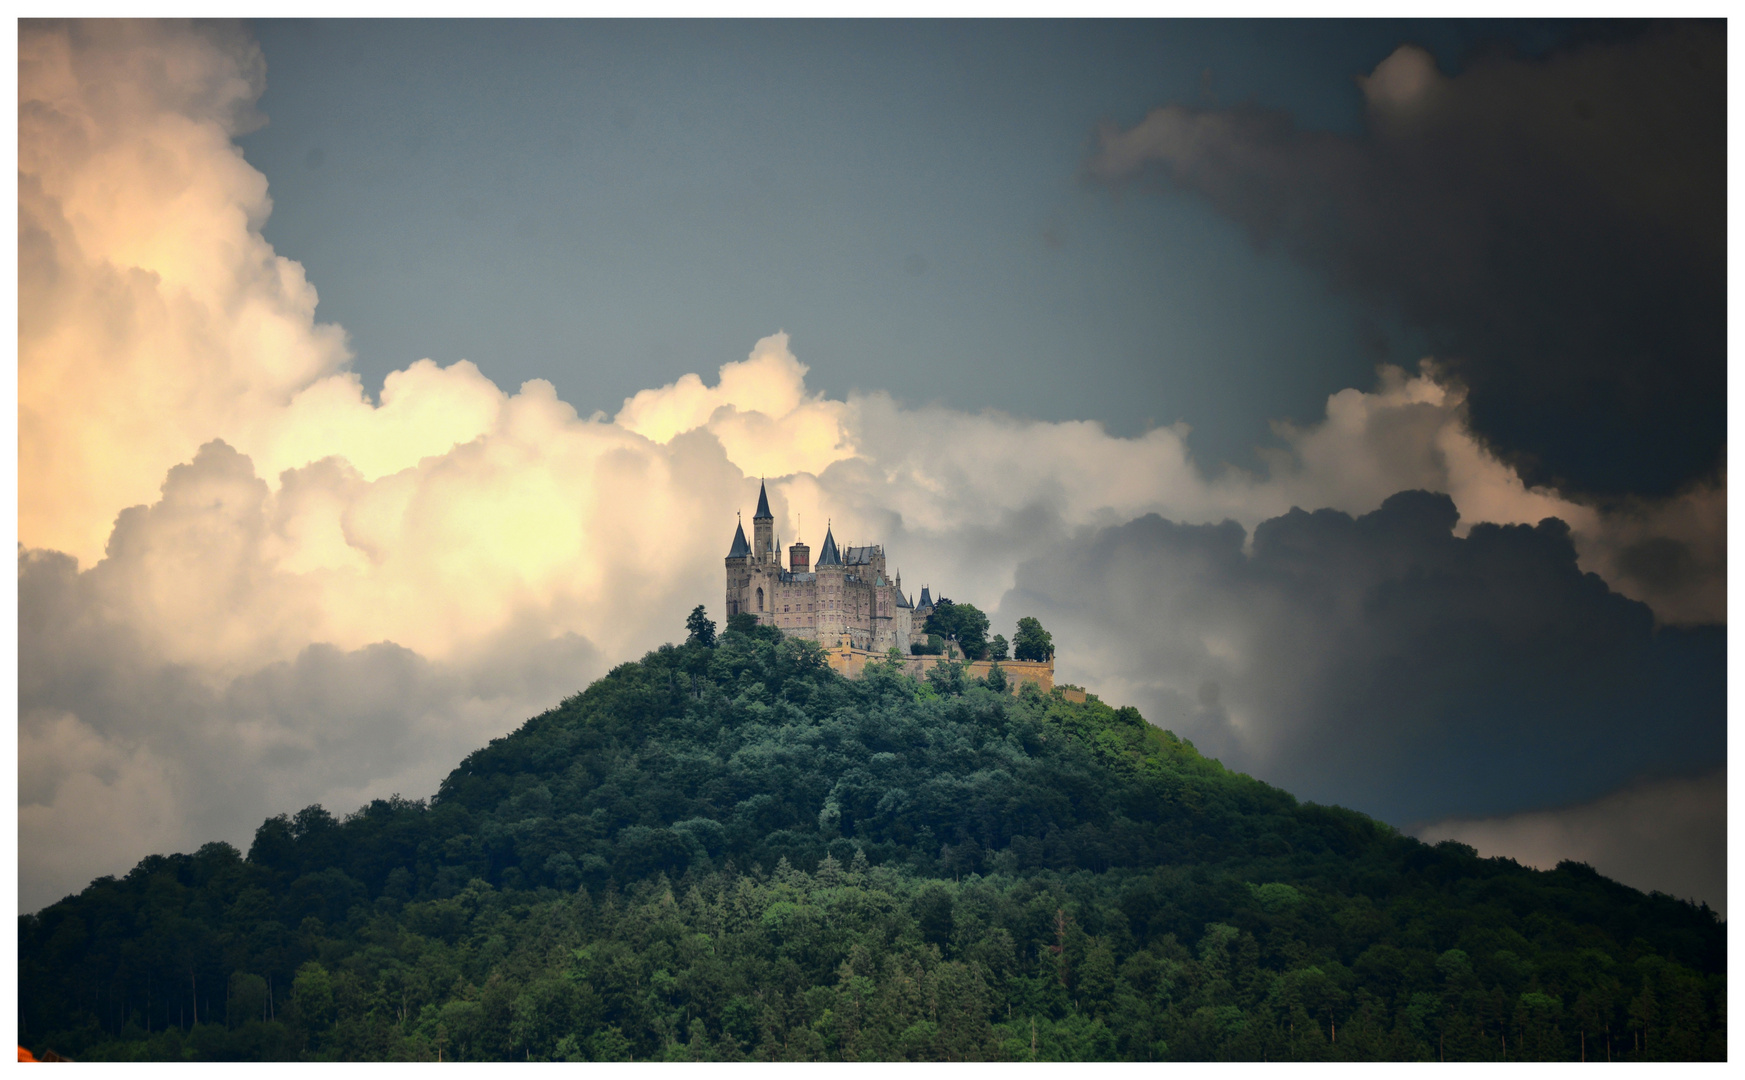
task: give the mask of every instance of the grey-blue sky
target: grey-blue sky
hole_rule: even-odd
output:
[[[506,388],[542,376],[581,411],[614,410],[627,394],[739,357],[763,333],[787,328],[818,389],[887,390],[901,398],[1055,419],[1097,418],[1119,433],[1186,420],[1201,460],[1247,463],[1273,418],[1314,419],[1330,391],[1369,384],[1377,361],[1413,362],[1423,341],[1388,315],[1331,292],[1316,273],[1252,246],[1241,229],[1190,196],[1122,198],[1081,178],[1096,123],[1132,123],[1160,101],[1244,101],[1291,110],[1306,127],[1356,131],[1362,103],[1354,81],[1405,40],[1426,45],[1452,71],[1469,50],[1502,34],[1534,52],[1566,32],[1553,25],[1448,23],[687,23],[265,22],[253,25],[268,62],[267,125],[241,143],[269,181],[276,206],[265,232],[280,253],[302,261],[322,296],[319,316],[349,330],[368,385],[417,358],[470,359]]]

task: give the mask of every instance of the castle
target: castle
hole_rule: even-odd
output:
[[[809,638],[827,646],[845,645],[864,652],[883,653],[894,647],[908,656],[912,643],[926,641],[925,621],[933,606],[928,590],[924,589],[919,607],[904,594],[899,576],[888,576],[884,547],[877,545],[839,549],[829,527],[815,565],[810,562],[810,547],[802,542],[790,545],[785,569],[765,489],[761,484],[751,541],[748,545],[742,524],[738,526],[726,559],[726,612],[729,617],[743,612],[756,615],[760,623],[777,626],[787,635]]]
[[[929,589],[924,587],[918,604],[911,602],[901,587],[900,575],[887,576],[885,549],[879,545],[839,549],[829,526],[815,566],[810,560],[810,548],[802,542],[790,545],[785,569],[765,488],[761,485],[750,544],[740,523],[726,558],[726,615],[754,614],[761,624],[777,626],[786,635],[810,639],[824,646],[829,666],[847,676],[858,677],[869,662],[884,662],[893,647],[903,654],[904,668],[920,678],[929,668],[954,657],[912,654],[911,646],[927,641],[926,622],[935,607]],[[999,661],[1012,693],[1032,682],[1045,692],[1053,690],[1053,657],[1043,661]],[[988,678],[994,662],[981,659],[964,665],[968,678]],[[1062,691],[1069,700],[1084,701],[1084,691],[1066,687]]]

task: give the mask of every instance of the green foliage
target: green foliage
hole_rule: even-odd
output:
[[[739,612],[730,616],[727,623],[727,630],[747,635],[755,632],[760,623],[755,614],[748,612]]]
[[[939,634],[929,634],[926,642],[915,642],[911,644],[911,654],[916,655],[943,655],[945,648],[945,641]]]
[[[955,640],[964,657],[971,660],[983,659],[988,648],[986,636],[990,624],[986,615],[971,604],[958,604],[942,596],[937,600],[924,626],[927,633]]]
[[[993,661],[1004,661],[1010,659],[1007,639],[1002,635],[995,635],[989,645],[988,658]]]
[[[697,605],[686,619],[688,635],[687,644],[710,648],[716,644],[716,624],[707,618],[704,605]]]
[[[990,690],[997,692],[1005,692],[1008,688],[1008,681],[1005,671],[997,660],[990,664],[990,669],[984,680],[984,685]]]
[[[19,1042],[87,1060],[1261,1060],[1576,1060],[1648,1060],[1725,1058],[1725,930],[1708,909],[1622,887],[1575,863],[1539,873],[1453,844],[1428,846],[1353,812],[1310,804],[1222,767],[1130,710],[1035,691],[1010,696],[945,674],[920,682],[882,661],[851,682],[830,672],[817,645],[732,621],[715,645],[663,646],[467,757],[430,801],[376,800],[340,821],[318,806],[263,822],[246,858],[224,843],[143,862],[19,922]]]
[[[1015,660],[1041,662],[1051,659],[1054,654],[1051,634],[1043,628],[1039,621],[1033,617],[1026,616],[1019,619],[1013,643]]]

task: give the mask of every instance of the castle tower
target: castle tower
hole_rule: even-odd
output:
[[[754,516],[753,559],[758,562],[773,561],[778,556],[773,533],[773,515],[770,510],[765,485],[760,480],[760,491],[758,503]]]
[[[807,573],[810,569],[809,546],[801,542],[797,542],[789,547],[789,571],[795,574]]]
[[[844,592],[845,569],[831,528],[827,520],[827,529],[814,570],[820,602],[820,614],[817,624],[819,641],[829,647],[835,646],[843,637],[847,630],[846,608],[848,602]]]
[[[729,618],[743,610],[743,597],[750,580],[749,568],[751,549],[746,540],[742,524],[738,524],[730,550],[725,559],[727,588],[725,611]]]

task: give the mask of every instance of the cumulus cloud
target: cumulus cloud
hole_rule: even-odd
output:
[[[1653,780],[1633,784],[1591,802],[1497,818],[1449,819],[1422,828],[1416,835],[1429,842],[1455,840],[1475,847],[1482,856],[1505,856],[1541,869],[1550,869],[1564,859],[1584,862],[1609,877],[1645,891],[1656,890],[1711,906],[1725,919],[1727,902],[1726,771],[1722,768],[1698,776]]]
[[[1715,476],[1725,439],[1726,35],[1720,23],[1654,25],[1628,37],[1580,43],[1534,61],[1497,53],[1475,57],[1459,75],[1445,76],[1425,50],[1405,44],[1360,81],[1368,126],[1362,137],[1298,130],[1288,114],[1251,105],[1220,109],[1167,104],[1130,128],[1104,127],[1088,168],[1112,184],[1147,176],[1205,198],[1264,243],[1275,243],[1347,287],[1394,306],[1431,333],[1452,374],[1469,388],[1472,430],[1529,481],[1592,496],[1666,497]]]
[[[377,404],[369,401],[356,374],[343,370],[350,358],[341,329],[313,322],[317,298],[300,265],[275,254],[259,232],[271,208],[265,177],[247,164],[232,138],[259,122],[253,106],[264,86],[265,66],[257,45],[235,26],[110,20],[91,22],[22,22],[19,37],[20,529],[27,542],[94,559],[101,551],[116,509],[149,500],[167,470],[217,434],[253,457],[268,474],[338,452],[368,477],[391,473],[480,435],[503,405],[503,395],[467,363],[444,369],[426,362],[393,376]]]
[[[999,610],[1037,614],[1056,634],[1058,675],[1139,707],[1150,719],[1187,737],[1224,762],[1317,801],[1342,803],[1402,826],[1452,816],[1492,816],[1595,798],[1648,769],[1665,774],[1703,768],[1725,752],[1725,634],[1720,628],[1655,628],[1650,612],[1579,569],[1566,525],[1553,518],[1534,526],[1479,524],[1457,537],[1455,503],[1445,495],[1403,491],[1369,514],[1296,510],[1258,525],[1247,553],[1239,524],[1186,525],[1154,515],[1098,531],[1021,567]]]
[[[1692,596],[1700,617],[1716,617],[1701,585],[1723,570],[1653,547],[1674,530],[1651,505],[1625,523],[1526,485],[1470,434],[1461,393],[1429,367],[1333,396],[1324,423],[1280,430],[1285,447],[1262,474],[1200,472],[1178,428],[1113,439],[1096,423],[1050,423],[905,405],[877,392],[834,401],[812,391],[784,333],[757,341],[747,359],[632,396],[615,415],[581,416],[540,379],[507,393],[466,363],[419,362],[391,375],[374,401],[349,370],[342,332],[315,322],[315,295],[297,265],[275,255],[259,233],[269,207],[265,184],[229,139],[248,124],[262,78],[258,50],[234,29],[174,24],[23,24],[20,42],[20,901],[28,909],[151,852],[224,839],[243,845],[262,817],[319,800],[342,812],[373,796],[426,794],[459,757],[627,658],[681,634],[685,612],[701,600],[717,610],[734,511],[751,507],[764,474],[783,536],[819,539],[828,519],[842,542],[885,543],[907,579],[1016,618],[1033,597],[1055,597],[1036,567],[1078,567],[1094,538],[1166,518],[1199,527],[1242,560],[1243,532],[1300,505],[1368,514],[1403,487],[1447,491],[1469,521],[1567,520],[1583,558],[1648,598]],[[1103,661],[1120,653],[1106,630],[1066,623],[1062,672],[1144,705],[1192,730],[1197,715]],[[1203,644],[1214,656],[1247,656],[1231,616],[1207,600]],[[1180,685],[1208,710],[1242,705],[1246,691],[1214,675]],[[1306,662],[1279,669],[1271,702],[1320,677]],[[1171,627],[1203,618],[1191,604],[1129,613]],[[1684,505],[1679,527],[1702,532],[1725,505]],[[1508,808],[1469,799],[1426,814],[1487,813]],[[1298,622],[1287,598],[1256,596]],[[1555,533],[1556,563],[1572,541]],[[1361,784],[1332,797],[1356,803]]]
[[[317,801],[344,811],[393,792],[425,796],[462,756],[605,671],[605,658],[580,636],[506,630],[462,660],[438,663],[387,641],[348,651],[326,643],[305,644],[290,657],[230,674],[197,659],[169,660],[148,634],[161,626],[111,602],[112,576],[78,572],[70,556],[31,551],[20,562],[20,777],[20,904],[29,911],[103,873],[118,873],[152,851],[187,850],[210,838],[245,845],[263,818]],[[210,468],[209,452],[194,467]]]

